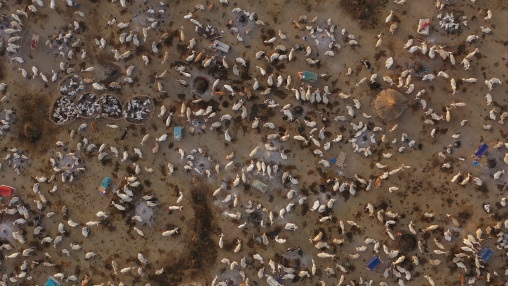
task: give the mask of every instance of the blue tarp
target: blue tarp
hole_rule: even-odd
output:
[[[174,139],[178,141],[180,141],[182,137],[182,127],[180,126],[175,126],[174,129]]]
[[[101,195],[105,195],[106,193],[106,191],[109,187],[109,185],[111,181],[110,177],[105,177],[98,188],[99,191]]]
[[[482,158],[484,154],[485,154],[489,147],[488,145],[484,143],[485,144],[480,145],[476,151],[475,151],[474,155],[479,158]]]
[[[53,276],[49,276],[49,280],[48,281],[45,285],[46,286],[61,286],[61,285]]]
[[[480,252],[479,256],[484,262],[488,262],[493,255],[494,253],[490,247],[486,247]]]
[[[381,265],[381,261],[378,256],[375,256],[371,258],[367,264],[367,267],[372,271],[378,266],[379,266],[380,263]]]
[[[101,182],[101,186],[102,186],[107,189],[108,188],[111,181],[110,177],[105,177],[103,181]]]

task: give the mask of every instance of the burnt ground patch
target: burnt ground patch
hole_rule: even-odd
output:
[[[214,243],[210,236],[212,229],[213,215],[205,192],[203,191],[207,188],[200,188],[192,190],[191,195],[195,214],[194,229],[194,237],[197,239],[193,239],[191,244],[190,259],[190,266],[195,269],[199,269],[214,262],[217,256],[217,252]]]
[[[15,130],[18,132],[18,140],[23,148],[30,149],[31,154],[40,155],[46,152],[55,141],[55,137],[59,132],[59,128],[49,120],[50,106],[51,106],[50,99],[51,97],[46,94],[28,94],[23,96],[23,108],[18,108],[14,109],[16,119],[14,125]]]
[[[378,17],[375,14],[376,9],[381,5],[386,3],[386,1],[372,0],[341,0],[340,5],[346,12],[348,14],[359,24],[362,29],[372,29],[376,27]]]
[[[181,282],[184,277],[202,277],[204,272],[208,271],[207,265],[211,265],[216,261],[217,255],[216,246],[210,236],[213,232],[213,227],[212,223],[214,218],[211,209],[209,200],[204,191],[206,187],[197,185],[191,192],[192,207],[195,214],[193,219],[189,220],[188,225],[192,226],[188,241],[187,250],[185,254],[180,257],[174,257],[169,260],[169,265],[165,267],[167,275],[162,275],[150,277],[164,284],[168,282]]]

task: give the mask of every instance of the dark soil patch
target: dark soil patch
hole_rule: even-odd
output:
[[[195,211],[195,224],[194,228],[196,240],[192,241],[190,256],[190,263],[192,268],[202,268],[214,262],[217,256],[217,253],[215,245],[213,241],[210,237],[212,226],[213,216],[205,192],[203,192],[204,188],[199,189],[194,189],[191,194],[192,197],[193,207]]]
[[[203,77],[197,77],[194,81],[193,85],[196,91],[197,92],[201,94],[202,94],[208,89],[209,85],[208,81]]]
[[[216,260],[217,256],[217,252],[215,244],[209,235],[213,233],[212,228],[213,216],[207,196],[202,190],[207,189],[198,187],[191,192],[192,206],[196,215],[193,220],[188,223],[193,226],[192,231],[188,236],[189,243],[187,246],[188,251],[180,257],[174,257],[169,260],[169,265],[163,268],[167,269],[164,274],[156,276],[149,276],[162,283],[158,285],[175,285],[167,282],[181,282],[184,277],[193,277],[202,276],[207,271],[206,267],[213,264]]]
[[[411,235],[406,233],[407,234],[402,235],[399,240],[399,247],[402,251],[406,251],[407,252],[413,250],[416,246],[417,241],[416,241],[415,237]]]
[[[359,23],[362,29],[371,29],[376,28],[377,18],[374,14],[375,9],[381,4],[379,0],[341,0],[340,5],[351,17]]]
[[[49,96],[45,94],[41,95],[26,95],[23,101],[23,108],[15,111],[20,120],[16,120],[16,124],[21,124],[15,129],[19,130],[18,139],[22,144],[26,144],[25,148],[29,149],[37,154],[44,153],[56,142],[55,137],[59,132],[58,127],[50,121],[48,115],[50,111],[50,105]]]

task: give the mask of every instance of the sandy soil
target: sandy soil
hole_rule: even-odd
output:
[[[369,281],[391,285],[430,285],[424,276],[429,275],[437,285],[460,285],[460,275],[476,277],[475,256],[461,249],[469,233],[481,241],[474,253],[489,245],[496,254],[478,270],[482,285],[503,285],[508,279],[506,250],[496,248],[497,237],[506,231],[507,212],[500,199],[507,194],[508,173],[494,181],[494,173],[506,169],[507,128],[498,122],[502,113],[508,111],[507,48],[508,31],[502,28],[508,13],[503,1],[451,1],[440,12],[433,1],[409,1],[401,6],[389,1],[352,0],[332,1],[231,1],[227,4],[191,1],[150,1],[130,0],[123,9],[119,2],[78,0],[73,8],[58,0],[54,9],[44,0],[44,8],[34,3],[37,13],[27,11],[31,1],[6,1],[0,10],[7,18],[18,9],[28,12],[28,18],[21,15],[22,28],[16,54],[5,50],[9,36],[3,31],[4,45],[0,54],[0,81],[8,84],[2,95],[1,110],[12,109],[10,128],[2,135],[0,156],[4,159],[13,147],[30,158],[18,176],[6,160],[2,160],[1,183],[15,187],[19,201],[9,207],[9,197],[2,197],[1,272],[7,285],[43,285],[49,275],[63,275],[62,285],[79,285],[86,274],[92,279],[90,284],[167,285],[198,281],[210,286],[215,277],[231,285],[267,285],[266,276],[258,277],[261,267],[268,276],[283,277],[285,270],[273,274],[268,261],[295,269],[295,278],[282,280],[284,285],[337,285],[344,275],[344,284],[358,285]],[[155,103],[153,115],[147,124],[137,125],[121,120],[79,118],[70,124],[58,126],[48,120],[53,101],[60,96],[58,82],[67,74],[59,68],[62,61],[79,75],[106,86],[117,81],[122,89],[96,90],[88,83],[85,91],[114,95],[123,102],[135,95],[149,95]],[[183,17],[189,13],[204,26],[211,25],[231,48],[226,57],[229,69],[222,67],[222,55],[217,55],[208,67],[184,60],[192,54],[186,47],[191,38],[196,38],[195,54],[205,50],[204,62],[216,53],[206,49],[210,42],[195,31],[193,23]],[[391,87],[401,92],[408,99],[408,108],[396,121],[385,121],[377,116],[372,103],[379,90]],[[289,88],[309,85],[299,80],[296,72],[305,69],[321,75],[311,90],[330,88],[329,104],[297,101],[292,90],[284,88],[288,74],[293,78]],[[450,80],[438,77],[432,81],[423,81],[412,74],[413,93],[405,94],[407,87],[397,88],[398,77],[415,62],[425,65],[431,75],[443,71],[457,81],[457,92],[453,95]],[[77,175],[73,182],[63,182],[49,162],[59,154],[75,153],[84,161],[85,171]],[[80,42],[73,49],[74,59],[64,58],[44,43],[54,34],[71,31]],[[414,37],[416,45],[441,46],[455,56],[456,64],[403,49],[407,40]],[[372,156],[355,153],[349,140],[356,135],[351,123],[358,125],[361,121],[369,127],[366,136],[375,135],[376,143],[363,142],[371,147]],[[385,263],[379,268],[398,269],[391,264],[404,255],[404,261],[398,264],[412,274],[409,281],[391,273],[385,278],[382,270],[370,271],[364,265],[375,254]],[[305,26],[328,28],[327,19],[337,26],[333,34],[341,49],[334,49],[335,57],[325,56],[330,38],[323,32],[317,45]],[[294,59],[272,62],[254,57],[257,51],[264,50],[268,58],[281,43],[289,50],[297,44],[304,49],[294,51]],[[253,160],[279,168],[273,179],[254,168],[237,187],[232,183]],[[192,88],[192,81],[200,75],[208,79],[211,86],[217,77],[221,79],[217,89],[226,95],[212,95],[211,87],[201,95]],[[325,136],[319,147],[292,139],[299,134],[310,140],[310,130],[303,120],[318,122],[312,138],[325,126]],[[458,31],[449,33],[440,28],[437,15],[452,12],[462,23]],[[128,176],[135,175],[141,184],[129,188],[134,194],[130,203],[123,202],[111,190],[124,188]],[[400,249],[401,234],[410,234],[409,223],[414,222],[421,249]],[[260,94],[269,85],[256,66],[266,68],[267,74],[282,75],[285,82],[266,96]],[[450,109],[451,120],[434,120],[432,126],[424,123],[429,108],[445,117],[447,105],[463,101],[467,106]],[[212,105],[215,118],[191,115],[192,125],[180,111],[183,103],[194,112]],[[143,223],[132,219],[140,205],[146,205],[143,196],[153,196],[157,205],[144,214]],[[233,8],[254,12],[265,26],[240,22]],[[481,142],[492,146],[478,167],[473,166],[471,156]],[[345,151],[347,168],[325,167],[317,162],[333,158]],[[104,159],[98,160],[98,149],[78,151],[77,144],[85,139],[98,147],[106,143]],[[431,34],[427,37],[415,33],[418,18],[431,18]],[[333,191],[333,179],[355,185],[356,193]],[[358,259],[351,258],[368,237],[380,243],[378,254],[371,243]],[[15,206],[28,208],[26,224],[12,225],[22,214],[8,214]],[[330,249],[319,250],[308,240],[321,232]],[[58,73],[58,81],[45,83],[40,76],[32,79],[32,65],[50,79],[53,70]],[[96,188],[106,175],[114,181],[107,194],[102,197]],[[120,43],[120,34],[135,32],[142,44]],[[377,189],[374,182],[384,173],[403,166],[411,166],[388,177]],[[316,200],[325,205],[332,197],[336,202],[323,213],[310,210]],[[65,231],[59,244],[40,242],[44,237],[58,238],[58,225],[63,222]],[[242,97],[248,114],[245,119],[231,107]],[[143,42],[143,28],[150,23],[148,16],[159,22]],[[470,59],[471,71],[458,64],[477,47],[480,51]],[[279,110],[288,103],[297,121],[290,122]],[[465,271],[452,261],[459,252],[466,252]],[[183,140],[173,141],[173,126],[184,126]],[[256,178],[269,186],[265,194],[250,186]],[[312,50],[310,57],[321,61],[313,67],[306,62],[305,49],[309,45]],[[39,194],[32,190],[38,176],[53,177],[53,182],[39,182]],[[503,83],[490,91],[483,81],[496,77]],[[246,67],[239,64],[240,76],[232,74],[237,56],[246,60]],[[128,58],[115,61],[113,50],[133,52]],[[370,76],[376,72],[381,89],[369,89]],[[460,186],[469,173],[482,180],[482,187],[470,181]],[[359,45],[350,47],[341,29],[354,36]],[[346,106],[354,106],[353,97],[362,105],[351,118]],[[398,213],[397,218],[376,219],[379,211]],[[287,141],[266,139],[272,133],[291,135]],[[36,50],[28,47],[33,33],[41,36]],[[165,133],[168,137],[153,155],[155,140]],[[322,145],[343,134],[343,140],[325,150]],[[90,236],[84,237],[81,230],[90,221],[100,221],[97,226],[88,226]],[[134,65],[131,85],[124,82],[128,66]],[[298,180],[298,185],[280,179],[286,171]],[[312,272],[312,259],[318,270],[310,277],[298,277],[302,271]],[[192,78],[185,77],[173,68],[183,64]],[[434,239],[444,245],[446,254],[437,254]],[[414,97],[423,88],[426,107]],[[295,206],[281,218],[278,213],[290,203]],[[390,259],[382,246],[401,253]],[[255,241],[265,233],[269,240],[268,246]],[[26,241],[23,245],[11,235],[16,230]],[[295,232],[283,229],[288,222],[299,226]],[[179,233],[164,238],[161,233],[177,228]],[[190,160],[202,173],[184,168]],[[493,207],[490,216],[482,209],[483,202]],[[166,126],[167,111],[174,113],[170,127]],[[239,220],[226,216],[224,212],[241,213]],[[474,33],[480,38],[468,44],[464,40]],[[206,129],[190,133],[191,127],[204,124]],[[386,233],[385,222],[395,221],[389,228],[394,240]],[[264,100],[273,99],[278,106],[270,109]],[[307,23],[294,24],[302,14],[307,16]],[[94,43],[102,38],[107,42],[103,50]],[[39,211],[35,200],[42,201],[40,194],[47,200]],[[372,182],[370,190],[354,176]],[[233,98],[223,85],[231,85],[236,94]],[[492,28],[491,34],[481,33],[481,25]],[[385,63],[392,56],[395,64],[386,70]],[[169,215],[168,206],[184,206]],[[452,231],[453,240],[445,240],[444,231]],[[391,23],[384,22],[391,10],[395,10]],[[110,204],[111,199],[126,209],[121,211]],[[318,258],[320,252],[330,253],[334,258]],[[167,163],[174,165],[175,172],[169,177]],[[371,217],[366,209],[368,202],[375,207]],[[253,258],[256,253],[264,257],[264,265]],[[254,77],[259,80],[260,89],[253,91]],[[372,67],[367,70],[359,60],[368,60]],[[186,88],[174,80],[182,79],[191,84]],[[486,105],[485,94],[492,95],[492,105]],[[38,216],[42,230],[34,236]],[[267,122],[275,123],[276,129],[261,127]],[[384,82],[382,76],[390,76],[395,85]],[[463,82],[462,78],[478,78],[476,83]],[[379,33],[382,39],[381,47],[374,48]],[[260,118],[259,127],[251,128],[255,117]],[[81,250],[71,250],[71,242],[81,245]],[[388,31],[392,23],[399,23],[393,34]],[[224,236],[224,248],[218,247],[221,232]],[[233,28],[237,28],[244,41],[239,42]],[[243,87],[249,87],[253,95],[248,99]],[[291,200],[286,199],[290,189],[297,192]],[[167,110],[164,117],[157,117],[163,105]],[[146,265],[137,259],[140,252],[147,260]],[[423,232],[430,225],[439,225],[436,230]],[[495,109],[496,120],[489,119],[490,110]],[[231,114],[232,120],[219,120],[224,114]],[[283,244],[276,243],[275,236],[288,240]],[[180,158],[179,149],[187,156],[194,150],[192,157]],[[108,218],[97,218],[98,211],[104,211]],[[232,270],[225,260],[239,263]],[[484,19],[489,8],[493,14],[491,20]],[[32,246],[30,257],[20,254]],[[252,158],[248,155],[259,145],[259,151]],[[20,67],[28,72],[27,78],[21,77]],[[272,144],[276,151],[267,151],[265,144]],[[225,187],[215,197],[211,194],[221,186]],[[322,217],[331,215],[331,221],[319,222]],[[351,94],[349,99],[340,98],[338,93]],[[242,248],[236,253],[237,239],[241,240]],[[121,22],[130,24],[123,30],[117,26]],[[276,36],[273,45],[262,42]],[[214,122],[222,122],[220,127],[210,130]],[[97,253],[93,258],[84,259],[88,252]],[[182,42],[179,27],[183,26],[185,38]],[[429,261],[439,259],[440,266],[433,266]],[[333,244],[334,239],[344,239],[344,244]],[[116,157],[110,147],[115,147],[121,153]],[[122,160],[122,152],[128,151],[128,160]],[[414,255],[420,260],[417,266],[411,261]],[[140,144],[145,134],[151,135],[144,144]],[[390,159],[383,158],[383,153],[394,153]],[[332,120],[342,114],[347,121]],[[19,270],[25,260],[28,266],[25,271]],[[385,170],[376,167],[376,162],[387,166]],[[226,129],[233,140],[225,141]],[[279,153],[283,149],[288,158],[284,160]],[[165,78],[155,77],[167,69]],[[147,66],[141,56],[147,56],[150,62]],[[134,175],[137,163],[142,173]],[[279,29],[288,39],[280,40]],[[245,256],[247,268],[239,264]],[[134,148],[139,148],[143,156],[136,155]],[[83,50],[87,52],[86,60],[80,57]],[[79,281],[66,280],[73,274]],[[302,114],[295,114],[295,107],[301,108]],[[319,148],[324,157],[313,154]],[[80,224],[71,228],[68,220]],[[80,70],[93,66],[91,73]],[[11,58],[22,57],[24,64]],[[203,12],[194,6],[204,4]],[[151,50],[154,41],[159,52]],[[450,180],[460,172],[456,183]],[[299,251],[286,251],[299,245]],[[184,201],[176,203],[182,192]],[[116,24],[107,25],[116,16]],[[366,83],[356,85],[365,76]],[[79,131],[81,123],[89,126]],[[477,238],[479,227],[484,234]],[[391,194],[389,187],[399,188]],[[254,209],[246,210],[250,201]],[[124,273],[119,270],[134,267]]]

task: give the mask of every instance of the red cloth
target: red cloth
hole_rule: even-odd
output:
[[[0,186],[0,195],[3,196],[12,196],[14,189],[10,187],[6,186]]]

